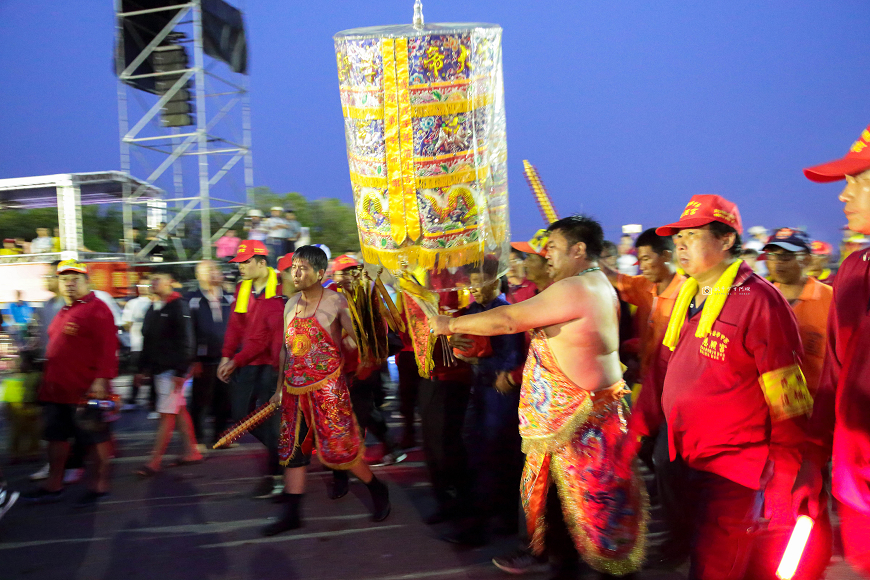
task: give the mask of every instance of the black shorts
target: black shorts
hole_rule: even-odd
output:
[[[111,437],[110,423],[102,424],[100,429],[84,429],[76,417],[77,405],[43,402],[44,438],[48,442],[57,441],[67,442],[71,439],[75,439],[87,445],[94,445],[109,441]]]
[[[305,467],[311,464],[311,453],[305,453],[302,446],[308,434],[309,429],[305,417],[304,413],[300,413],[299,422],[299,430],[294,447],[290,456],[285,463],[281,462],[287,468],[292,468]]]

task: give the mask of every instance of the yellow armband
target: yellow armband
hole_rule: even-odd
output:
[[[798,365],[792,365],[765,373],[760,378],[760,384],[764,393],[770,412],[773,421],[779,421],[792,418],[801,415],[808,415],[812,411],[813,401],[807,387],[804,375]]]

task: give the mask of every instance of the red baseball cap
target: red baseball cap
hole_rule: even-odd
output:
[[[530,241],[526,242],[511,242],[510,246],[514,249],[527,254],[536,254],[542,257],[546,257],[546,247],[549,237],[549,232],[545,229],[539,229]]]
[[[739,234],[743,233],[742,223],[737,205],[718,195],[708,194],[693,195],[682,214],[679,221],[655,229],[658,236],[670,236],[682,229],[701,227],[715,221],[725,224],[735,229]]]
[[[816,182],[831,182],[843,179],[848,175],[856,175],[870,169],[870,126],[861,133],[858,140],[853,143],[848,153],[840,159],[804,169],[804,173],[807,178]]]
[[[247,261],[256,255],[268,256],[268,251],[263,242],[255,240],[245,240],[239,244],[236,257],[229,261],[234,263]]]
[[[277,262],[277,269],[280,273],[292,266],[293,253],[291,252],[281,257]]]
[[[819,255],[831,255],[833,252],[833,247],[829,243],[819,240],[813,240],[810,246],[812,254]]]
[[[341,255],[336,258],[333,262],[333,271],[341,271],[350,268],[362,266],[358,260],[349,255]]]

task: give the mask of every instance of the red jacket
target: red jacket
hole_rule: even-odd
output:
[[[252,291],[246,313],[236,312],[234,304],[227,327],[222,352],[223,357],[232,358],[237,368],[252,365],[270,365],[277,368],[283,337],[283,315],[286,298],[282,294],[266,299],[264,289],[258,293]],[[236,289],[236,300],[237,302],[239,288]]]
[[[833,456],[833,494],[839,500],[856,510],[870,515],[870,260],[870,250],[864,250],[850,255],[841,265],[834,284],[832,305],[828,319],[826,357],[810,423],[808,441],[804,451],[804,458],[815,462],[820,468]]]
[[[91,292],[84,297],[61,309],[50,324],[48,331],[49,341],[47,350],[45,371],[39,397],[41,401],[74,405],[79,403],[97,378],[111,379],[117,376],[118,365],[117,352],[118,346],[117,331],[112,313],[107,305]]]
[[[773,461],[776,481],[794,480],[800,463],[800,447],[804,441],[807,418],[812,402],[798,366],[803,353],[796,318],[787,301],[773,285],[758,276],[744,263],[740,267],[728,298],[709,335],[703,339],[694,336],[702,313],[686,319],[674,352],[663,346],[659,352],[669,358],[663,384],[662,405],[667,423],[671,458],[679,454],[692,468],[717,474],[751,489],[759,489],[763,485],[762,474],[768,461]]]

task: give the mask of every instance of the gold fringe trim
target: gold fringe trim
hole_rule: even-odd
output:
[[[413,178],[414,187],[413,192],[413,197],[409,197],[406,192],[402,192],[405,212],[409,206],[410,201],[413,208],[417,208],[416,189],[433,189],[441,187],[448,187],[453,185],[485,180],[489,174],[489,167],[485,166],[477,169],[464,170],[453,173],[431,176]],[[351,171],[350,178],[352,184],[362,187],[367,187],[379,189],[390,189],[390,196],[394,195],[390,185],[391,181],[386,177],[365,175]],[[419,216],[407,216],[408,220],[412,218],[419,224]],[[405,222],[406,215],[403,214],[400,219]],[[390,212],[390,220],[393,221],[394,215]]]
[[[360,120],[382,120],[384,117],[384,111],[383,107],[366,107],[346,106],[342,106],[342,111],[345,118]]]
[[[459,267],[469,264],[476,264],[482,261],[484,254],[484,246],[481,241],[452,248],[442,249],[431,249],[415,246],[411,246],[395,250],[383,250],[368,246],[362,246],[362,252],[365,262],[373,264],[380,264],[390,270],[396,271],[404,268],[417,266],[424,269],[440,271],[450,267]]]
[[[312,384],[301,387],[295,387],[289,384],[285,376],[284,384],[285,392],[291,395],[302,395],[322,388],[326,382],[334,379],[340,375],[343,369],[343,365],[339,365],[339,367],[329,375],[323,379]]]
[[[493,99],[492,95],[488,94],[474,96],[474,99],[467,99],[434,103],[419,104],[411,106],[415,117],[436,116],[442,116],[469,112],[491,104]]]
[[[635,466],[632,466],[632,480],[635,488],[640,496],[641,519],[634,547],[626,558],[620,559],[613,559],[600,555],[597,549],[578,521],[578,516],[583,517],[582,511],[568,492],[565,475],[559,457],[552,455],[550,461],[550,471],[553,475],[553,479],[563,506],[562,515],[581,556],[588,565],[597,571],[613,575],[621,576],[640,570],[645,559],[647,538],[647,531],[649,516],[649,500],[642,479],[638,477]]]
[[[526,454],[537,453],[546,454],[553,453],[560,447],[571,440],[579,427],[587,421],[594,407],[591,396],[587,396],[574,413],[561,427],[554,432],[546,435],[530,437],[521,434],[522,438],[522,451]]]

